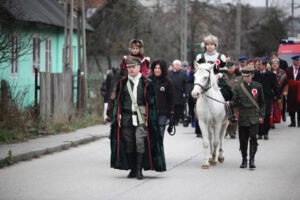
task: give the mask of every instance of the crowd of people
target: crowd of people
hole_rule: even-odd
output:
[[[197,137],[201,137],[201,131],[194,113],[194,108],[196,100],[192,98],[190,92],[193,88],[195,68],[186,61],[175,60],[167,65],[166,60],[158,59],[150,62],[150,58],[144,55],[144,44],[142,40],[134,39],[129,42],[130,53],[123,58],[120,68],[113,68],[109,73],[106,80],[103,94],[105,98],[105,122],[111,122],[111,167],[119,169],[131,169],[128,178],[136,177],[143,180],[142,169],[147,170],[166,171],[163,144],[164,134],[166,130],[166,126],[169,125],[168,132],[171,132],[173,127],[181,123],[185,125],[189,123],[193,126]],[[288,127],[300,127],[300,55],[293,56],[293,66],[288,66],[286,61],[279,58],[277,53],[273,51],[269,57],[254,58],[240,57],[234,60],[217,51],[218,43],[217,37],[210,35],[204,38],[203,51],[198,54],[195,61],[199,63],[210,63],[214,65],[214,73],[218,81],[219,87],[227,106],[225,106],[229,121],[226,135],[235,140],[238,132],[242,159],[241,169],[247,167],[247,153],[248,143],[250,139],[250,168],[255,168],[254,157],[257,147],[257,139],[269,140],[269,128],[275,128],[275,124],[286,120],[286,113],[289,113],[291,122]]]

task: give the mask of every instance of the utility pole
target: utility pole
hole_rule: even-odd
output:
[[[291,23],[292,21],[291,26],[291,36],[294,37],[294,0],[292,0],[292,7],[291,5],[292,12]]]
[[[87,89],[86,91],[87,83],[87,76],[86,55],[86,45],[85,24],[85,15],[84,4],[84,0],[77,0],[77,33],[78,53],[78,65],[79,63],[78,70],[78,80],[77,78],[78,83],[77,106],[79,112],[82,113],[86,110],[87,98]]]
[[[72,43],[73,39],[73,0],[66,0],[65,3],[65,15],[64,34],[64,38],[63,59],[63,81],[61,85],[63,93],[62,96],[63,100],[62,105],[64,105],[61,109],[60,113],[61,112],[62,112],[65,120],[69,119],[69,118],[71,111],[73,100],[73,67],[73,47]]]
[[[268,0],[266,0],[266,7],[268,7]]]
[[[239,0],[237,2],[236,8],[237,6],[236,25],[236,50],[235,55],[237,59],[240,54],[241,38],[241,1]]]
[[[180,53],[180,59],[182,60],[186,60],[187,58],[187,0],[180,1],[181,3],[181,27],[180,34],[181,38]]]
[[[64,36],[64,40],[63,59],[63,71],[64,73],[68,72],[72,72],[73,66],[73,48],[72,44],[73,36],[73,0],[66,0],[65,3],[65,17]]]

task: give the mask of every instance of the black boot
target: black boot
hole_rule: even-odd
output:
[[[129,174],[128,174],[127,178],[132,178],[136,177],[136,158],[135,153],[129,153],[131,154],[127,154],[127,158],[130,169],[131,169]]]
[[[286,122],[286,116],[283,112],[282,114],[282,121],[285,122]]]
[[[297,112],[297,115],[298,127],[300,127],[300,112]]]
[[[241,163],[240,168],[247,168],[247,159],[242,158],[244,159],[242,159],[242,165]]]
[[[136,175],[137,179],[142,180],[143,178],[142,170],[143,158],[143,154],[139,153],[137,153],[137,157],[135,158],[137,158],[136,165]]]
[[[295,127],[296,126],[295,119],[295,112],[291,112],[289,113],[291,120],[291,124],[287,127]]]
[[[257,144],[254,143],[250,143],[250,157],[249,164],[249,168],[253,169],[256,168],[254,161],[255,156],[257,149]]]
[[[243,147],[241,150],[242,156],[242,165],[241,163],[240,168],[246,168],[247,166],[247,147]]]

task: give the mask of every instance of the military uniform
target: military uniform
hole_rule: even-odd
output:
[[[241,84],[242,80],[242,76],[237,74],[235,72],[232,74],[228,73],[224,73],[223,79],[226,81],[229,86],[233,89],[239,85]],[[229,134],[231,138],[235,138],[236,136],[237,126],[237,122],[235,121],[236,122],[231,122],[230,126],[228,126],[226,133],[226,135]],[[232,61],[229,61],[226,66],[229,67],[234,67],[234,65]],[[231,109],[234,115],[236,115],[237,109],[235,108],[233,108]]]
[[[250,137],[250,168],[252,162],[255,169],[254,161],[254,157],[257,150],[257,136],[259,125],[259,118],[264,118],[264,98],[262,86],[260,83],[252,81],[249,84],[244,81],[234,89],[234,95],[231,102],[230,100],[230,105],[238,108],[239,114],[239,122],[238,120],[239,134],[240,148],[242,155],[243,160],[241,168],[245,168],[247,165],[247,157],[248,141]],[[253,97],[259,106],[259,110],[242,89],[242,83],[246,89]],[[242,72],[248,74],[252,73],[255,69],[252,67],[247,67],[242,68]]]

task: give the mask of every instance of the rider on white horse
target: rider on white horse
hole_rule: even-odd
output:
[[[230,86],[228,85],[224,79],[222,79],[223,75],[220,71],[220,69],[224,68],[226,64],[226,56],[223,54],[218,53],[216,49],[218,45],[218,38],[212,35],[208,35],[208,36],[204,38],[205,48],[205,52],[201,54],[198,54],[196,58],[197,63],[201,64],[202,63],[209,63],[214,64],[214,72],[218,80],[218,84],[221,89],[220,90],[223,96],[225,101],[231,100],[233,93]],[[227,113],[230,121],[235,122],[236,118],[232,109],[231,110],[227,110]]]

